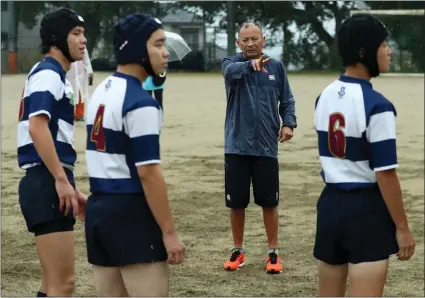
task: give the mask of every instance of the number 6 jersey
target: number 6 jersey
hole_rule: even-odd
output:
[[[90,183],[90,189],[91,193],[118,194],[143,193],[142,187],[136,167],[160,162],[160,155],[159,136],[162,123],[162,112],[157,101],[150,96],[142,87],[141,81],[136,77],[116,72],[101,82],[94,92],[87,108],[87,134],[86,161]]]
[[[341,75],[339,79],[327,86],[316,100],[314,122],[318,137],[319,154],[322,167],[321,175],[326,185],[347,189],[370,187],[376,185],[376,171],[382,171],[398,167],[396,149],[396,126],[395,122],[397,114],[393,104],[382,95],[373,89],[372,84],[366,80]]]

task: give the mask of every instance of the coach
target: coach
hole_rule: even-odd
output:
[[[230,210],[230,218],[232,229],[234,245],[230,259],[225,262],[224,268],[228,270],[235,270],[245,264],[245,256],[243,244],[245,209],[249,205],[251,178],[253,183],[254,203],[262,207],[265,227],[269,245],[266,268],[268,273],[279,273],[283,270],[278,253],[278,212],[277,208],[279,201],[279,169],[277,156],[278,142],[282,142],[292,139],[293,129],[297,127],[295,112],[295,103],[283,65],[278,61],[271,59],[262,53],[266,41],[259,26],[253,23],[246,23],[240,29],[237,42],[241,52],[235,56],[228,57],[223,60],[222,68],[224,76],[227,101],[227,106],[225,124],[225,199],[226,205]]]

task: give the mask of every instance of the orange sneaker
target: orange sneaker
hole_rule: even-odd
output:
[[[233,249],[232,252],[230,259],[225,262],[224,265],[224,269],[232,271],[237,270],[241,267],[245,265],[245,254],[243,250],[239,249]]]
[[[269,273],[274,274],[278,274],[282,272],[283,268],[283,267],[280,261],[280,257],[274,252],[272,252],[268,254],[266,268],[266,272]]]

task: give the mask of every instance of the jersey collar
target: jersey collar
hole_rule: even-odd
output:
[[[356,78],[344,75],[340,75],[340,76],[339,80],[348,83],[353,83],[360,84],[364,86],[373,87],[371,82],[367,80],[359,78]]]
[[[241,60],[245,61],[249,61],[254,59],[251,59],[245,58],[242,52],[239,52],[238,55],[241,59]],[[262,54],[265,58],[269,58],[269,56],[267,54],[263,53]]]
[[[142,83],[139,79],[134,76],[126,74],[116,71],[113,74],[113,76],[119,77],[130,81],[136,82],[136,83],[141,85]]]
[[[56,66],[60,70],[60,74],[63,79],[66,75],[66,73],[61,64],[54,58],[50,56],[46,56],[48,57],[44,57],[44,60]]]

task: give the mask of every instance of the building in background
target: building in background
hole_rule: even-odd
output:
[[[188,54],[182,62],[174,62],[170,63],[170,69],[189,70],[200,70],[211,69],[212,67],[221,65],[222,59],[227,56],[226,49],[222,46],[217,45],[216,40],[216,28],[208,28],[201,17],[195,14],[182,9],[174,9],[161,19],[165,30],[177,33],[183,37],[191,48],[192,52]],[[41,20],[44,15],[38,15],[34,28],[28,28],[21,22],[19,22],[16,43],[16,64],[17,72],[28,72],[33,65],[42,58],[40,47],[39,29]],[[1,57],[2,73],[10,73],[10,44],[11,40],[10,36],[11,28],[9,28],[11,12],[7,2],[1,1],[1,22],[2,52]],[[91,55],[92,59],[92,65],[94,70],[109,70],[114,68],[113,53],[104,49],[111,46],[107,42],[99,41],[93,50]]]

